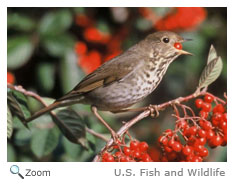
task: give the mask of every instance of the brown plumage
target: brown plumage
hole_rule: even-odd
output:
[[[71,105],[77,103],[89,104],[95,107],[99,110],[110,111],[117,111],[128,107],[138,102],[150,94],[158,86],[168,67],[179,55],[186,54],[190,55],[191,53],[175,48],[175,42],[179,44],[186,40],[175,33],[166,31],[161,32],[157,32],[149,35],[143,40],[136,44],[120,55],[106,62],[93,72],[85,77],[75,88],[49,106],[39,111],[26,121],[30,121],[47,112],[59,107]]]

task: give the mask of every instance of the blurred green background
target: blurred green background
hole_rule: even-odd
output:
[[[158,88],[147,98],[136,106],[141,106],[149,104],[159,104],[181,96],[185,96],[194,92],[197,86],[200,75],[205,66],[210,45],[213,44],[218,53],[222,57],[224,66],[221,76],[210,86],[208,91],[221,98],[227,90],[227,8],[203,8],[195,10],[191,9],[187,10],[161,7],[162,8],[8,8],[8,59],[7,63],[8,71],[8,82],[18,85],[22,85],[25,89],[33,91],[44,98],[47,103],[51,103],[55,99],[70,91],[85,75],[93,70],[102,63],[125,50],[142,39],[148,34],[161,29],[174,31],[186,38],[190,38],[193,40],[183,44],[184,50],[194,53],[194,57],[184,56],[177,59],[169,68]],[[17,118],[13,116],[13,133],[8,142],[8,161],[90,161],[105,143],[89,134],[85,134],[89,142],[88,150],[67,140],[53,123],[49,115],[45,115],[33,121],[27,130]],[[148,142],[154,150],[157,139],[165,129],[174,127],[175,120],[171,115],[173,111],[169,108],[162,112],[157,119],[146,118],[130,129],[131,135],[139,140]],[[108,135],[106,130],[90,112],[89,106],[83,105],[74,105],[73,107],[82,117],[86,125],[98,132]],[[112,114],[108,112],[101,112],[102,115],[116,131],[121,126],[121,122],[134,117],[135,113],[119,114]],[[220,147],[210,151],[207,161],[227,161],[226,147]],[[29,109],[32,113],[43,107],[34,100],[28,97],[27,101]],[[191,107],[193,102],[188,102]]]

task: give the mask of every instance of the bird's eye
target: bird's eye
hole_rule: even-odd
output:
[[[164,39],[163,37],[163,42],[165,43],[169,43],[169,38],[165,37]]]

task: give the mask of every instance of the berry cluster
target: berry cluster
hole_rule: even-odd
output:
[[[106,23],[103,23],[96,20],[96,17],[90,16],[81,12],[76,15],[76,23],[79,28],[82,32],[82,36],[80,40],[84,40],[76,42],[75,47],[75,51],[78,56],[78,60],[77,63],[87,75],[92,72],[105,62],[117,56],[122,52],[122,47],[121,49],[122,44],[121,40],[123,40],[128,35],[128,31],[125,26],[114,34],[110,30]]]
[[[206,94],[203,99],[197,99],[195,102],[195,106],[200,109],[199,117],[185,118],[180,118],[176,123],[175,130],[168,129],[159,137],[158,142],[160,145],[162,150],[162,154],[161,161],[180,161],[199,162],[203,161],[203,158],[207,157],[209,153],[207,148],[205,146],[207,142],[209,147],[214,148],[218,146],[225,146],[227,143],[227,114],[224,105],[218,103],[212,95]],[[217,103],[212,109],[212,102]],[[180,139],[178,134],[182,135],[182,139]]]
[[[140,142],[135,140],[130,142],[130,146],[124,146],[120,144],[118,145],[113,146],[114,150],[112,151],[116,153],[109,153],[107,152],[103,153],[102,158],[102,162],[151,162],[152,160],[148,153],[147,152],[149,146],[148,145],[146,142]]]
[[[204,100],[198,98],[195,102],[196,107],[202,110],[199,113],[203,120],[200,120],[199,123],[200,127],[206,131],[207,135],[208,145],[213,148],[219,146],[223,146],[227,145],[227,114],[224,105],[217,103],[212,110],[212,102],[214,101],[214,97],[208,94],[204,96]]]
[[[180,30],[189,30],[193,29],[199,25],[205,20],[207,13],[205,9],[200,7],[179,7],[175,8],[175,11],[171,11],[165,16],[156,22],[155,27],[158,30],[169,30],[173,31]]]

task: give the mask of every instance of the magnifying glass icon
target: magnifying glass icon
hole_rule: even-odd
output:
[[[10,172],[13,174],[18,174],[23,180],[24,178],[19,172],[19,167],[16,165],[12,165],[10,169]]]

